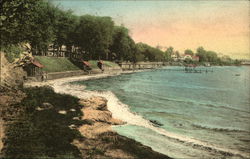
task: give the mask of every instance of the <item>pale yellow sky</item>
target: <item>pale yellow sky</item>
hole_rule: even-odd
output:
[[[188,48],[189,48],[195,51],[197,47],[202,46],[207,50],[212,50],[225,55],[229,55],[234,58],[250,58],[250,2],[247,0],[225,0],[194,0],[190,1],[186,0],[182,1],[168,0],[158,0],[154,1],[149,0],[145,1],[141,0],[134,1],[130,0],[107,1],[103,0],[99,1],[75,0],[53,0],[53,3],[58,4],[65,9],[72,9],[74,13],[78,15],[89,14],[100,16],[108,16],[112,17],[116,24],[123,24],[130,29],[130,34],[136,42],[143,42],[153,46],[159,45],[162,46],[172,46],[181,52]]]

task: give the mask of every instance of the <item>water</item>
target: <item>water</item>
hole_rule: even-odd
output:
[[[127,125],[114,127],[115,130],[122,135],[127,136],[153,148],[155,150],[175,158],[219,158],[223,157],[240,158],[248,158],[250,154],[250,67],[213,67],[214,72],[204,73],[187,73],[179,71],[180,67],[168,67],[158,70],[142,72],[86,81],[82,81],[74,82],[75,85],[82,85],[86,86],[86,90],[91,91],[95,95],[101,95],[106,97],[109,101],[108,105],[114,116],[128,122]],[[153,120],[163,125],[159,127],[148,121]]]

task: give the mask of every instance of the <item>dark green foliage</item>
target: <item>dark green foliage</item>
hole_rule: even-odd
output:
[[[164,53],[164,57],[165,61],[172,61],[171,55],[175,54],[174,53],[174,49],[171,45],[170,47],[168,47],[166,51]]]
[[[67,50],[71,52],[72,50],[73,45],[74,45],[78,44],[77,39],[78,18],[78,17],[73,15],[71,11],[63,11],[57,8],[55,8],[55,19],[54,30],[55,38],[53,42],[54,48],[58,50],[57,51],[61,50],[62,45],[63,45],[67,46]]]
[[[240,61],[238,60],[233,60],[228,56],[225,55],[221,57],[218,57],[217,53],[213,51],[208,51],[206,50],[202,47],[198,47],[197,50],[196,56],[199,56],[199,62],[201,63],[208,62],[212,64],[213,65],[239,65],[240,63]]]
[[[181,56],[178,51],[174,51],[174,47],[168,47],[166,51],[162,52],[159,48],[155,48],[143,43],[134,44],[135,43],[129,34],[129,30],[123,26],[115,26],[111,17],[104,17],[88,15],[78,16],[72,14],[72,11],[66,11],[52,5],[49,1],[37,0],[1,0],[1,6],[0,25],[1,23],[0,31],[1,37],[0,42],[0,47],[10,48],[19,43],[23,42],[27,42],[31,44],[33,55],[46,55],[49,47],[56,56],[60,56],[64,50],[62,46],[66,46],[66,52],[63,52],[70,57],[77,52],[85,60],[98,60],[129,61],[133,62],[142,61],[174,61],[171,57],[173,55]],[[218,64],[233,64],[233,60],[225,60],[218,58],[216,53],[212,51],[207,51],[202,47],[198,47],[196,55],[200,57],[200,63],[207,62]],[[10,60],[17,55],[16,51],[7,54]],[[194,54],[192,50],[188,49],[183,53],[193,56]]]
[[[188,49],[187,49],[183,52],[187,55],[189,55],[193,56],[194,54],[192,50]]]
[[[107,59],[109,51],[108,49],[112,42],[112,38],[113,32],[114,23],[110,17],[102,17],[87,15],[83,16],[82,16],[78,19],[80,19],[77,32],[78,32],[78,44],[85,53],[89,58],[87,59],[92,59],[96,60],[101,59]]]
[[[78,131],[74,129],[70,129],[69,126],[72,124],[79,125],[83,124],[77,120],[73,120],[72,118],[82,116],[80,109],[81,108],[78,103],[78,99],[69,95],[57,94],[50,88],[46,87],[39,88],[30,88],[23,90],[28,96],[17,106],[24,111],[19,117],[18,115],[19,120],[16,120],[12,123],[7,126],[6,132],[5,148],[3,152],[7,158],[23,158],[37,158],[79,158],[80,153],[76,147],[71,144],[74,139],[78,139],[82,138]],[[41,111],[36,110],[36,108],[42,106],[44,102],[45,103],[50,103],[53,107],[53,108],[41,110]],[[68,114],[59,114],[58,111],[61,110],[66,110]],[[70,109],[75,109],[76,111],[71,112]]]
[[[41,55],[45,55],[45,53],[47,50],[48,46],[55,38],[55,20],[57,8],[54,7],[48,3],[42,2],[39,3],[39,4],[35,6],[35,12],[31,15],[33,15],[30,19],[30,23],[25,32],[28,34],[27,40],[31,45],[33,54]]]
[[[12,62],[16,59],[14,58],[19,58],[20,53],[23,51],[18,45],[11,44],[11,45],[2,46],[0,47],[0,51],[7,53],[5,55],[7,59],[9,62]]]
[[[31,25],[31,20],[33,16],[36,11],[35,7],[36,7],[39,2],[40,4],[40,0],[1,0],[0,3],[1,8],[0,23],[0,29],[1,37],[0,42],[1,46],[12,44],[16,44],[27,40],[27,32],[32,31],[26,29]]]
[[[138,51],[139,56],[143,55],[144,56],[144,60],[142,61],[163,61],[164,59],[164,53],[159,49],[155,48],[143,43],[140,43],[136,44]]]
[[[129,30],[123,26],[116,26],[114,30],[113,38],[113,42],[111,46],[110,45],[110,50],[112,53],[112,59],[120,60],[122,61],[124,60],[129,61],[133,61],[133,63],[136,59],[135,54],[137,50],[136,49],[135,43],[131,37],[129,35]]]

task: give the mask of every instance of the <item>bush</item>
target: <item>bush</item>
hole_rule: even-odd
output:
[[[6,59],[11,63],[12,61],[13,63],[15,59],[20,57],[20,54],[24,51],[17,45],[9,45],[5,46],[2,46],[0,47],[1,51],[5,53]]]

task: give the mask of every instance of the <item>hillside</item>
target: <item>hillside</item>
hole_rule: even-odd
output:
[[[45,71],[50,73],[51,72],[57,72],[74,71],[81,70],[82,66],[83,66],[81,62],[72,61],[68,58],[64,57],[55,57],[39,56],[35,56],[35,59],[39,61],[39,62],[45,66],[44,68],[41,68]],[[103,61],[104,65],[104,67],[115,67],[119,66],[117,64],[110,61]],[[97,69],[97,60],[91,60],[87,62],[89,62],[92,69]]]

